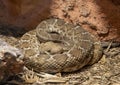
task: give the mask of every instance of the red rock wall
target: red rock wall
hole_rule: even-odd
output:
[[[28,30],[33,29],[34,29],[41,20],[51,17],[57,17],[65,20],[72,23],[81,25],[83,28],[89,31],[93,34],[99,37],[99,39],[104,40],[110,40],[119,41],[120,43],[120,0],[32,0],[0,0],[0,24],[11,26],[23,27]]]

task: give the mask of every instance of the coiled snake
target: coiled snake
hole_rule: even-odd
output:
[[[73,24],[69,23],[66,22],[60,19],[51,18],[43,21],[37,26],[37,28],[24,34],[19,41],[19,48],[23,49],[25,56],[26,67],[31,68],[36,71],[39,72],[41,71],[50,73],[63,72],[70,72],[75,71],[81,68],[86,65],[90,65],[95,63],[96,62],[101,58],[102,54],[102,48],[100,42],[92,35],[79,26],[74,26]]]

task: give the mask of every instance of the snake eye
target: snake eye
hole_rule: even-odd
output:
[[[55,34],[59,35],[59,33],[55,31],[52,31],[47,33],[53,34]]]

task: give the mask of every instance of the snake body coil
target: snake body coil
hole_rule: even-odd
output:
[[[101,58],[102,54],[102,48],[100,42],[92,35],[79,26],[74,26],[73,24],[67,23],[64,21],[60,19],[56,19],[52,18],[54,19],[48,19],[43,21],[38,25],[36,29],[26,33],[26,34],[23,35],[19,42],[19,48],[23,49],[24,51],[26,62],[25,60],[27,68],[32,68],[36,71],[39,72],[41,71],[50,73],[63,72],[70,72],[75,71],[81,68],[86,65],[90,65],[95,63],[96,62]]]

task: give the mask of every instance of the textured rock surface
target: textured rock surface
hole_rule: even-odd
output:
[[[102,0],[104,1],[98,0],[69,0],[33,0],[35,1],[27,0],[0,0],[0,24],[4,25],[9,28],[10,27],[16,28],[16,29],[24,28],[28,30],[30,29],[34,29],[40,21],[51,16],[56,17],[58,17],[66,20],[67,21],[72,22],[76,24],[80,24],[81,26],[89,31],[94,34],[98,36],[102,40],[111,40],[120,41],[120,23],[119,25],[120,19],[120,1],[118,0]]]

